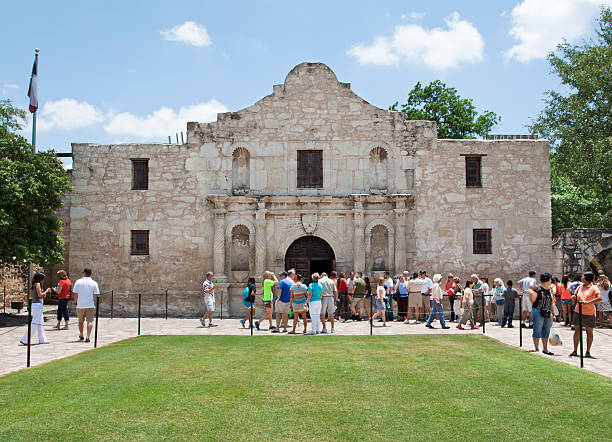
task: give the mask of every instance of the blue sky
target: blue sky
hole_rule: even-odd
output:
[[[219,112],[247,107],[272,91],[272,84],[281,84],[293,66],[307,60],[327,63],[342,82],[351,82],[354,92],[373,104],[385,108],[397,100],[401,103],[418,80],[425,85],[436,78],[457,89],[462,97],[472,98],[479,110],[491,110],[503,117],[492,133],[527,133],[525,126],[542,110],[545,90],[560,88],[557,78],[550,74],[545,54],[564,38],[573,43],[592,36],[600,3],[612,4],[612,0],[584,0],[410,1],[367,2],[315,1],[303,2],[257,1],[212,2],[176,1],[111,1],[7,2],[3,3],[2,62],[0,66],[0,95],[27,109],[27,89],[35,47],[40,48],[39,73],[39,114],[38,149],[70,152],[70,142],[114,143],[119,142],[167,142],[167,136],[184,129],[187,121],[212,121]]]

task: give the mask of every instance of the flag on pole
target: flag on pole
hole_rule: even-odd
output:
[[[38,108],[38,103],[37,80],[37,74],[38,54],[37,54],[34,62],[28,93],[28,97],[30,98],[29,109],[31,113],[35,113]]]

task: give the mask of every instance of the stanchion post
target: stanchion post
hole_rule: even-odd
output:
[[[220,317],[221,321],[223,318],[223,292],[221,292],[221,302]],[[212,316],[211,317],[212,319]]]
[[[580,351],[580,367],[582,368],[584,367],[583,360],[583,339],[582,330],[583,326],[582,307],[582,302],[578,301],[579,311],[579,321]]]
[[[3,290],[3,312],[6,313],[6,288],[4,285]]]
[[[168,290],[166,290],[165,293],[165,318],[167,321],[168,317]]]
[[[253,303],[251,300],[250,317],[250,323],[249,325],[250,329],[250,333],[252,337],[253,335]]]
[[[114,300],[114,290],[111,290],[111,319],[113,319]]]
[[[372,306],[374,299],[372,295],[372,294],[369,295],[371,296],[370,303],[370,334],[372,337],[373,331],[373,318],[372,320],[373,315],[372,310]]]
[[[31,328],[32,318],[31,309],[32,301],[30,297],[28,297],[28,328],[27,349],[27,367],[30,367],[30,361],[31,341]]]
[[[97,339],[98,329],[99,309],[100,297],[101,296],[97,295],[96,300],[96,312],[95,323],[94,342],[94,348],[97,348]]]
[[[139,292],[138,297],[138,336],[140,336],[141,324],[141,295]]]
[[[523,314],[522,307],[522,300],[523,294],[519,295],[519,337],[520,341],[519,342],[519,346],[522,347],[522,330],[523,326],[522,319],[522,312]]]
[[[484,293],[481,294],[482,298],[482,322],[483,328],[482,326],[483,335],[485,332],[485,327],[486,321],[485,310],[487,307],[485,301],[485,297]]]

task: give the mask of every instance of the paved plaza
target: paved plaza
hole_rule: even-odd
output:
[[[45,328],[49,344],[31,346],[31,365],[35,366],[54,360],[70,356],[94,348],[93,337],[91,343],[79,342],[76,318],[72,321],[70,330],[56,330],[51,327],[55,324],[55,306],[47,306],[45,314]],[[211,328],[201,326],[198,319],[185,319],[141,318],[141,335],[235,335],[250,336],[250,330],[242,328],[238,319],[215,319],[217,327]],[[26,329],[25,324],[10,325],[4,316],[0,333],[0,376],[26,367],[27,348],[18,344]],[[585,359],[583,368],[612,378],[612,329],[595,329],[592,355],[598,359]],[[100,318],[98,329],[98,347],[137,336],[138,332],[138,318]],[[461,331],[455,328],[455,324],[451,324],[451,329],[441,330],[438,322],[434,323],[435,329],[428,329],[422,324],[405,324],[393,321],[386,329],[379,323],[375,323],[372,334],[379,335],[435,334],[483,335],[482,329]],[[573,333],[568,327],[560,327],[560,333],[563,343],[562,347],[549,347],[555,356],[537,355],[579,367],[581,359],[568,357],[572,349],[572,339]],[[491,323],[486,324],[486,336],[512,346],[519,347],[519,335],[518,320],[514,329],[501,328]],[[367,335],[370,331],[369,322],[359,322],[337,323],[336,335]],[[272,336],[282,339],[327,339],[330,335],[302,336],[302,327],[298,326],[299,335],[275,334],[261,330],[254,330],[254,336]],[[530,329],[523,329],[523,348],[527,351],[534,349]],[[583,336],[586,350],[586,335]],[[14,316],[7,318],[16,321]],[[261,327],[267,329],[267,323]]]

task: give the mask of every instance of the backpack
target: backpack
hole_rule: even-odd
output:
[[[248,285],[243,291],[243,300],[248,303],[253,303],[255,300],[255,295],[250,294],[251,289],[251,285]]]

